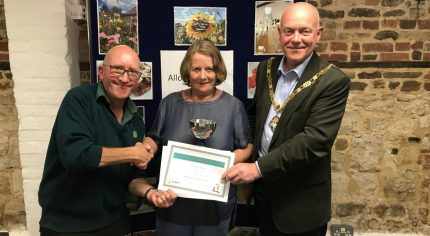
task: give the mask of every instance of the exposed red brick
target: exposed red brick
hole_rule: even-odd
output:
[[[389,79],[417,79],[422,76],[422,72],[416,72],[412,71],[404,72],[398,72],[391,70],[390,70],[383,73],[383,77]],[[412,137],[411,140],[413,139]]]
[[[334,31],[326,30],[328,31],[323,31],[321,38],[321,41],[325,41],[334,40],[336,37],[336,31],[332,30]]]
[[[325,21],[324,23],[323,21],[324,30],[335,30],[339,28],[339,23],[334,21]]]
[[[323,59],[328,61],[329,59],[329,54],[320,54],[320,57]]]
[[[330,45],[330,50],[335,51],[346,51],[348,50],[348,46],[347,43],[341,42],[331,42]]]
[[[373,72],[361,72],[357,74],[357,77],[360,79],[372,79],[381,78],[382,74],[380,71],[375,71]]]
[[[383,27],[390,28],[397,28],[398,24],[398,20],[396,19],[391,20],[389,19],[385,19],[383,20],[382,20],[381,24]]]
[[[424,47],[423,51],[424,50],[425,51],[430,51],[430,42],[425,42]]]
[[[385,88],[385,82],[382,80],[377,80],[373,81],[373,86],[375,89],[379,89],[377,88],[381,89]]]
[[[377,59],[377,55],[375,54],[365,54],[367,55],[363,55],[363,60],[368,61],[375,61]]]
[[[421,187],[426,188],[428,188],[430,185],[430,180],[428,178],[424,178],[426,179],[423,179],[421,183]]]
[[[408,42],[399,42],[395,44],[395,50],[398,51],[409,51],[410,49],[410,43]]]
[[[415,29],[416,27],[416,21],[414,20],[406,19],[408,20],[404,19],[400,19],[399,21],[399,25],[401,29]]]
[[[430,155],[423,155],[423,163],[421,164],[425,165],[430,166]]]
[[[317,45],[316,49],[315,50],[320,53],[323,52],[325,52],[328,46],[328,43],[326,42],[319,42]]]
[[[353,91],[355,90],[360,91],[364,91],[367,86],[368,86],[367,83],[361,82],[353,82],[355,81],[351,82],[350,86],[350,90]]]
[[[426,178],[421,181],[421,186],[422,188],[426,188],[430,187],[430,179]]]
[[[8,49],[8,42],[0,42],[0,51],[6,52],[10,51]]]
[[[330,54],[329,59],[329,61],[336,61],[343,62],[347,61],[348,57],[346,54]]]
[[[429,61],[430,59],[430,53],[423,53],[423,60],[425,61]]]
[[[423,48],[423,41],[417,41],[411,45],[411,48],[415,50],[422,50]]]
[[[426,91],[430,91],[430,83],[424,83],[424,88]]]
[[[363,29],[378,30],[379,28],[379,21],[372,21],[364,20],[363,23]]]
[[[414,50],[416,51],[413,51],[411,55],[412,55],[412,60],[419,61],[417,60],[421,61],[422,59],[422,51],[418,50]]]
[[[425,208],[418,208],[418,220],[420,220],[423,224],[427,224],[428,219],[427,221],[427,219],[429,214],[429,209]]]
[[[353,44],[352,42],[351,49],[353,51],[359,51],[360,49],[360,44],[356,42],[354,42]]]
[[[400,91],[407,92],[419,91],[422,83],[419,83],[421,82],[410,80],[412,81],[407,81],[403,82],[403,84],[400,90]],[[427,169],[430,169],[430,162],[424,164],[421,166],[425,166],[429,168]]]
[[[418,20],[418,29],[430,29],[430,20]]]
[[[364,43],[362,46],[363,53],[364,52],[393,52],[393,45],[390,43]]]
[[[427,192],[426,191],[422,191],[421,194],[421,199],[420,199],[422,203],[428,203],[429,197]]]
[[[0,61],[9,61],[9,54],[7,53],[0,53]]]
[[[409,54],[407,53],[381,53],[380,56],[380,60],[383,61],[409,61]]]
[[[344,29],[360,29],[361,23],[361,21],[345,21],[344,24]]]
[[[366,0],[365,3],[365,5],[370,6],[378,6],[380,2],[380,0]]]
[[[359,52],[350,52],[350,60],[353,61],[360,61],[361,57],[361,53]]]
[[[390,81],[388,85],[388,88],[392,90],[395,90],[398,86],[399,88],[400,82],[396,81]]]

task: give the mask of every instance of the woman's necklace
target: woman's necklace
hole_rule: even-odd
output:
[[[304,83],[290,94],[284,102],[283,104],[276,104],[274,97],[274,93],[271,74],[271,65],[274,58],[275,57],[273,57],[268,60],[267,67],[266,75],[268,83],[270,99],[276,113],[269,123],[269,127],[271,128],[272,132],[274,132],[280,119],[281,111],[285,108],[289,101],[290,101],[299,93],[304,89],[312,85],[318,78],[329,70],[334,65],[330,64],[321,70],[317,73],[309,80]]]
[[[216,91],[217,93],[217,88],[214,89],[209,99],[204,101],[195,101],[193,98],[192,88],[190,88],[190,100],[193,102],[209,102],[214,100],[215,99]]]

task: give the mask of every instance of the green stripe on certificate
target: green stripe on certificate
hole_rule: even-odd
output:
[[[175,158],[183,160],[190,161],[203,164],[210,165],[218,167],[224,168],[225,164],[224,162],[218,161],[200,157],[189,155],[181,153],[174,153],[174,158]]]

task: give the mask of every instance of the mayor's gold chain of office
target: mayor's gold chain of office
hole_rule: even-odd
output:
[[[276,104],[274,97],[274,93],[271,74],[271,68],[272,60],[275,58],[273,57],[268,60],[267,67],[267,71],[266,75],[268,83],[270,99],[273,106],[276,112],[276,114],[269,123],[269,127],[274,131],[280,118],[279,114],[294,97],[304,89],[310,86],[317,81],[320,76],[327,72],[333,65],[334,64],[330,64],[321,70],[317,73],[309,80],[304,83],[299,87],[292,92],[287,98],[282,105],[280,104]]]

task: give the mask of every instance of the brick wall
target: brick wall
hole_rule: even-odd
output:
[[[319,45],[318,50],[321,56],[331,61],[348,62],[367,61],[371,62],[410,61],[430,61],[430,30],[429,7],[428,1],[420,0],[374,0],[352,1],[320,0],[322,1],[309,1],[314,5],[319,7],[319,12],[325,28],[325,32]]]
[[[10,69],[8,47],[8,42],[4,10],[4,5],[3,0],[0,0],[0,231],[4,230],[8,230],[12,228],[17,229],[25,229],[26,222],[24,206],[24,199],[22,183],[22,176],[18,148],[18,117],[13,88],[14,88],[14,83]]]
[[[430,94],[430,1],[396,0],[376,0],[350,1],[322,0],[310,2],[318,7],[325,30],[317,49],[321,56],[337,65],[351,77],[352,81],[350,95],[344,120],[333,150],[332,169],[333,186],[332,223],[351,224],[359,232],[418,233],[430,235],[429,195],[430,175]]]
[[[0,229],[9,231],[15,234],[24,230],[29,235],[38,235],[40,214],[41,209],[38,204],[37,193],[42,171],[49,138],[54,120],[60,103],[66,92],[73,86],[79,83],[79,56],[77,52],[78,33],[78,26],[71,20],[66,1],[50,0],[2,0],[4,4],[4,12],[1,17],[6,20],[9,56],[10,60],[9,79],[10,107],[11,112],[0,112],[0,120],[10,120],[15,122],[9,143],[13,144],[13,150],[7,154],[4,159],[8,166],[16,163],[12,169],[6,168],[9,172],[9,182],[13,187],[14,193],[20,189],[21,193],[16,196],[10,195],[6,205],[6,216],[10,219],[0,221]],[[0,135],[4,132],[2,124],[0,124]],[[1,177],[0,186],[7,182]],[[20,162],[23,170],[18,166]],[[14,209],[15,213],[8,209]],[[20,158],[15,160],[15,156]],[[14,114],[15,118],[10,117]]]

